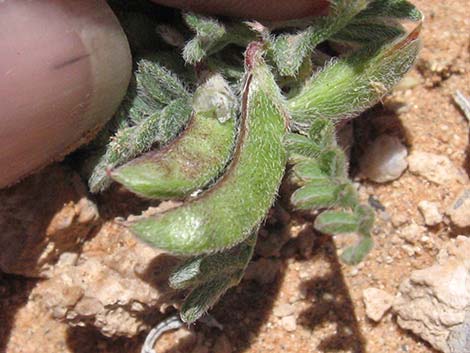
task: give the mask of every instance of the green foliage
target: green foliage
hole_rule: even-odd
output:
[[[141,59],[137,64],[138,68],[136,72],[136,76],[138,95],[157,104],[161,104],[162,107],[166,106],[176,99],[187,98],[187,100],[191,97],[180,80],[176,75],[156,62],[145,59]]]
[[[397,20],[421,21],[423,17],[420,11],[413,5],[407,1],[401,0],[375,0],[370,3],[368,7],[355,16],[348,25],[331,37],[330,40],[346,43],[350,42],[364,45],[374,43],[383,43],[394,39],[403,35],[407,32]]]
[[[191,291],[185,300],[181,312],[182,320],[189,323],[194,322],[210,308],[226,290],[238,284],[252,256],[256,242],[257,237],[256,235],[257,231],[253,231],[250,237],[246,240],[233,248],[217,253],[203,256],[199,256],[189,259],[173,272],[169,280],[171,287],[178,289],[184,289],[191,288]]]
[[[89,187],[92,192],[100,192],[106,189],[110,184],[111,180],[108,174],[109,169],[116,167],[134,158],[147,151],[156,143],[163,145],[172,140],[181,130],[189,119],[191,112],[191,106],[190,95],[176,76],[157,61],[159,57],[154,56],[153,60],[143,59],[138,61],[134,80],[129,89],[127,95],[113,120],[101,134],[100,139],[106,143],[94,157],[94,166],[89,179]]]
[[[413,21],[422,21],[423,17],[422,13],[412,4],[408,1],[404,0],[374,0],[366,9],[359,14],[358,18],[364,19],[377,18],[381,17],[382,18],[389,19],[393,18],[398,19],[405,19]]]
[[[220,75],[214,75],[198,88],[193,98],[193,116],[187,127],[182,134],[163,149],[149,152],[114,170],[111,174],[112,178],[125,186],[128,190],[148,198],[165,199],[185,198],[195,191],[205,188],[219,176],[229,161],[236,137],[235,125],[236,99],[230,88]]]
[[[308,28],[297,33],[293,34],[282,34],[275,38],[272,44],[272,53],[274,61],[281,75],[290,76],[296,76],[305,59],[313,53],[318,44],[328,39],[345,27],[359,13],[366,8],[371,0],[331,0],[331,6],[329,15],[315,20]]]
[[[291,143],[286,147],[290,155],[290,161],[295,164],[292,168],[292,181],[300,186],[291,196],[291,202],[297,209],[330,209],[319,214],[316,219],[314,225],[315,229],[321,232],[332,234],[355,232],[361,236],[360,243],[345,250],[342,257],[346,263],[357,263],[365,256],[372,247],[371,233],[374,217],[373,211],[369,207],[360,205],[356,190],[348,178],[344,152],[336,146],[334,125],[331,120],[324,118],[319,118],[312,123],[308,137],[291,133],[291,137],[297,135],[298,143]],[[311,153],[312,150],[319,151],[319,153]],[[304,148],[309,143],[312,147]],[[308,152],[301,156],[302,151]],[[333,211],[332,208],[340,208]]]
[[[140,115],[141,119],[135,125],[129,126],[123,126],[117,130],[107,146],[103,154],[97,163],[89,180],[89,185],[92,192],[100,192],[107,188],[111,182],[108,171],[112,167],[122,164],[148,150],[156,143],[165,144],[176,136],[186,122],[191,113],[191,106],[189,101],[183,98],[174,101],[160,111],[148,116]]]
[[[380,45],[374,44],[358,51],[345,58],[331,61],[328,66],[319,71],[307,82],[299,94],[289,100],[288,104],[292,119],[293,128],[303,131],[307,130],[318,117],[326,117],[334,121],[354,116],[375,104],[396,84],[411,67],[416,57],[420,47],[420,43],[416,36],[416,32],[392,42]]]
[[[192,13],[185,13],[183,17],[188,27],[197,34],[184,46],[183,55],[185,61],[190,64],[195,64],[201,61],[206,57],[216,52],[221,50],[229,44],[234,44],[242,46],[246,46],[250,41],[254,39],[254,34],[243,24],[239,23],[226,25],[213,18],[207,17]]]
[[[207,192],[179,207],[170,210],[154,217],[145,218],[129,223],[130,230],[142,239],[159,248],[183,255],[193,255],[218,251],[231,247],[241,242],[249,236],[250,232],[260,224],[273,202],[283,175],[286,161],[282,140],[285,130],[284,113],[281,108],[280,94],[273,77],[263,60],[260,51],[252,47],[247,50],[249,64],[242,101],[242,115],[238,140],[233,159],[224,176]]]
[[[150,217],[141,217],[125,223],[133,233],[153,246],[187,258],[169,278],[171,287],[189,292],[180,311],[182,320],[191,324],[208,311],[229,288],[239,283],[253,254],[257,230],[275,199],[288,161],[292,166],[289,180],[297,187],[290,199],[295,208],[305,210],[317,209],[318,215],[313,225],[317,231],[334,234],[357,233],[358,243],[346,249],[341,256],[344,262],[355,264],[362,260],[373,246],[371,234],[375,215],[371,208],[360,204],[356,189],[349,179],[346,156],[336,143],[335,123],[341,119],[350,118],[377,103],[407,72],[416,58],[420,45],[418,37],[420,25],[408,35],[400,21],[422,21],[422,14],[406,0],[331,0],[329,15],[313,19],[305,25],[305,21],[290,22],[289,28],[277,28],[276,36],[260,24],[222,20],[190,13],[183,14],[184,24],[176,23],[177,32],[158,30],[168,43],[183,50],[183,56],[161,51],[138,61],[133,83],[117,114],[95,143],[101,149],[94,157],[94,170],[89,182],[92,192],[104,190],[110,184],[109,173],[131,191],[148,198],[185,200],[180,206]],[[328,55],[319,50],[323,41],[332,43]],[[335,55],[336,47],[344,53]],[[243,64],[242,47],[246,49]],[[281,88],[290,99],[284,99]],[[184,38],[191,38],[184,47]]]

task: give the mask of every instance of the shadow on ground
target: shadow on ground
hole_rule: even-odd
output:
[[[30,292],[36,284],[37,280],[26,279],[20,276],[4,274],[0,272],[0,353],[6,353],[7,346],[14,323],[15,315],[20,308],[27,304]]]

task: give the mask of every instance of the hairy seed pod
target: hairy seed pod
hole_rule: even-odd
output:
[[[174,100],[163,109],[143,118],[139,123],[131,127],[127,126],[127,115],[121,120],[123,127],[119,129],[110,141],[102,155],[99,159],[95,166],[92,174],[89,179],[89,187],[92,192],[100,192],[106,189],[111,183],[107,170],[136,156],[149,149],[151,145],[158,141],[164,144],[172,135],[176,135],[179,129],[191,114],[191,105],[187,97]]]
[[[418,37],[420,25],[412,33],[390,44],[379,46],[375,45],[361,50],[346,58],[331,62],[327,67],[312,77],[299,94],[288,101],[288,106],[292,116],[294,127],[300,130],[307,130],[316,118],[325,117],[335,120],[353,117],[378,102],[403,76],[411,67],[418,53],[420,46]]]
[[[213,188],[179,207],[153,217],[139,219],[128,224],[131,231],[142,239],[159,248],[179,254],[192,255],[215,252],[231,247],[247,238],[251,232],[264,218],[275,197],[285,169],[286,155],[282,142],[286,127],[285,116],[281,106],[282,97],[271,73],[261,56],[260,43],[254,43],[249,46],[246,53],[246,67],[247,71],[242,100],[242,114],[237,145],[232,162],[224,175]]]
[[[183,198],[189,196],[192,192],[204,188],[219,176],[229,161],[236,137],[234,111],[236,98],[227,84],[220,75],[215,75],[196,91],[193,106],[194,112],[191,120],[183,133],[171,143],[159,150],[150,152],[114,170],[111,174],[112,178],[120,183],[133,192],[144,197],[162,199]]]

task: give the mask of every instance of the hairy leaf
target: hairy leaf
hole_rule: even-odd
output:
[[[331,0],[330,11],[329,15],[318,19],[314,20],[313,24],[306,29],[295,34],[283,34],[274,39],[272,46],[273,58],[281,75],[292,76],[297,75],[299,69],[306,58],[313,53],[316,46],[344,28],[356,15],[366,8],[371,0]]]

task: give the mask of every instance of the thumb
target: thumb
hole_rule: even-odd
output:
[[[235,17],[252,18],[262,20],[285,20],[299,18],[303,18],[323,14],[328,8],[329,4],[329,0],[292,0],[288,1],[282,0],[280,1],[266,0],[175,0],[151,0],[157,3],[169,6],[205,13],[231,16]]]
[[[104,0],[45,0],[39,1],[17,0],[5,0],[0,2],[0,117],[0,188],[8,185],[49,163],[62,157],[90,138],[113,114],[125,93],[131,75],[131,59],[127,40],[116,18]]]

